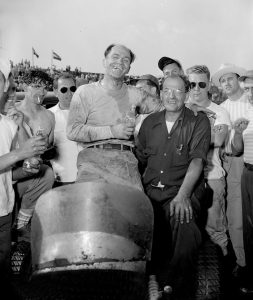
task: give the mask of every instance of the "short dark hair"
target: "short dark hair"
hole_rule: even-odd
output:
[[[49,74],[39,69],[33,69],[31,70],[30,70],[25,74],[23,78],[23,82],[28,85],[35,83],[39,81],[44,83],[46,85],[51,85],[53,82],[53,80],[51,76],[49,76]]]
[[[164,81],[170,78],[179,78],[184,82],[185,88],[185,92],[189,92],[190,88],[190,83],[187,77],[184,75],[178,74],[180,75],[172,75],[165,78],[163,78],[162,83],[162,90],[163,88]]]
[[[130,65],[133,61],[134,63],[134,61],[136,57],[135,55],[130,49],[123,45],[117,44],[112,44],[110,45],[106,48],[106,49],[104,53],[104,57],[106,58],[107,56],[111,51],[113,47],[117,46],[121,46],[125,48],[129,51],[130,55]]]
[[[72,76],[73,75],[67,72],[62,72],[64,73],[61,73],[55,76],[53,82],[53,88],[56,89],[58,88],[58,81],[61,79],[69,79],[73,80],[76,85],[76,83],[74,77]]]
[[[159,85],[155,84],[152,80],[146,79],[140,79],[136,82],[138,83],[140,81],[144,81],[148,86],[155,87],[156,89],[156,93],[158,97],[160,94],[160,90]]]

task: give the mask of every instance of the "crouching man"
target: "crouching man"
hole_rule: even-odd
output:
[[[205,114],[199,113],[195,117],[193,112],[184,106],[189,87],[189,83],[185,77],[180,75],[175,75],[164,80],[161,95],[162,100],[165,110],[152,114],[145,119],[140,129],[136,150],[136,154],[139,161],[141,170],[145,170],[143,176],[143,183],[145,190],[153,205],[154,213],[154,232],[151,264],[149,272],[156,275],[161,289],[168,285],[172,285],[176,299],[192,299],[196,282],[194,278],[198,248],[201,242],[201,234],[196,223],[196,219],[199,205],[204,189],[203,167],[205,163],[210,142],[211,131],[209,121]]]

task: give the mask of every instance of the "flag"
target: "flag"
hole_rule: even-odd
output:
[[[53,50],[52,55],[54,60],[55,59],[61,61],[61,57],[55,52]]]
[[[35,55],[38,59],[39,57],[39,56],[33,47],[32,50],[33,55]]]

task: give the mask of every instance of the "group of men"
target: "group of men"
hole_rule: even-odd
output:
[[[211,240],[219,246],[224,256],[228,255],[228,241],[231,240],[236,257],[236,264],[234,272],[239,278],[247,268],[248,275],[253,273],[252,256],[252,197],[250,181],[253,168],[252,140],[249,135],[253,118],[250,114],[253,95],[253,77],[251,72],[243,76],[244,70],[233,65],[224,65],[212,77],[212,82],[223,89],[228,98],[223,104],[217,105],[210,100],[210,72],[205,65],[196,65],[184,71],[179,61],[168,57],[162,57],[157,64],[164,75],[161,90],[158,80],[150,74],[141,76],[136,86],[125,85],[124,80],[135,58],[134,53],[124,45],[112,44],[105,50],[103,62],[105,72],[103,78],[95,83],[82,85],[76,90],[75,80],[68,74],[64,74],[54,79],[54,91],[59,100],[57,105],[48,110],[41,106],[45,92],[45,82],[48,78],[38,71],[28,75],[25,81],[25,99],[20,103],[8,109],[7,116],[1,114],[0,129],[6,136],[5,149],[1,149],[0,186],[5,196],[0,198],[0,242],[6,244],[0,262],[8,262],[10,250],[10,234],[13,227],[12,214],[14,203],[14,193],[11,180],[17,181],[16,186],[22,184],[21,205],[16,218],[17,230],[29,224],[36,201],[40,195],[53,186],[88,181],[100,181],[126,185],[142,190],[148,195],[154,209],[154,228],[151,261],[148,265],[148,274],[155,274],[160,288],[165,290],[168,285],[172,286],[175,299],[193,299],[196,286],[196,261],[199,247],[201,243],[201,231],[199,221],[207,187],[212,191],[212,202],[208,208],[205,228]],[[1,111],[3,111],[12,78],[7,66],[3,62],[0,66],[1,84],[0,88]],[[30,157],[37,157],[43,155],[39,159],[40,167],[29,170],[14,164]],[[243,282],[247,285],[240,287],[246,294],[252,290],[251,282]],[[56,148],[54,156],[47,159],[47,153],[52,147]],[[242,170],[244,191],[241,198],[241,180]],[[30,190],[35,193],[34,198],[25,196]],[[15,177],[16,169],[21,169],[19,177]],[[49,166],[41,162],[43,156],[46,162],[50,161]],[[239,83],[239,80],[244,83],[245,93]],[[42,187],[36,188],[41,182],[47,182]],[[35,136],[42,128],[44,134]]]

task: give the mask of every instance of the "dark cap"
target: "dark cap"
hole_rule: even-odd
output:
[[[180,62],[176,60],[168,57],[162,57],[158,62],[158,66],[162,72],[164,68],[164,67],[170,64],[171,64],[175,63],[181,70],[182,68],[182,67],[180,63],[178,63]]]
[[[150,74],[145,74],[147,75],[142,75],[138,80],[138,81],[141,80],[148,80],[154,83],[158,89],[159,91],[159,83],[158,79],[154,76]]]

